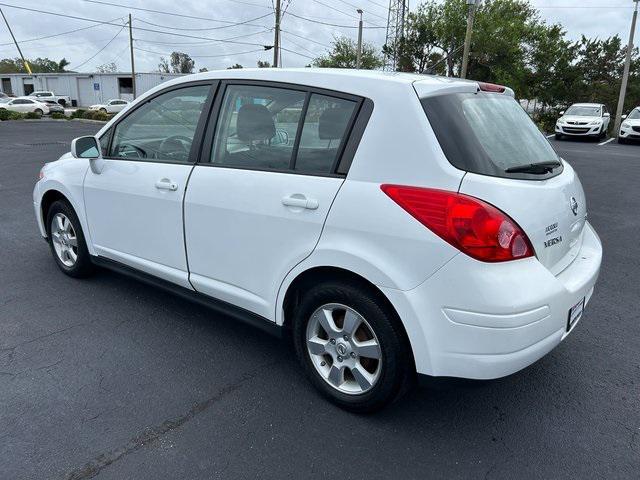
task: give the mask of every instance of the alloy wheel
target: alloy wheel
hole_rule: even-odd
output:
[[[62,213],[56,213],[51,222],[51,234],[53,246],[56,254],[61,263],[69,268],[74,266],[78,257],[78,242],[75,230],[70,220]]]
[[[328,385],[345,394],[356,395],[366,393],[374,387],[380,376],[382,364],[382,353],[379,341],[371,326],[364,317],[350,307],[340,304],[332,303],[323,305],[313,313],[307,325],[306,336],[307,351],[316,370]]]

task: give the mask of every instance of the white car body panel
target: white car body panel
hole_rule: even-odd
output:
[[[41,98],[49,100],[54,100],[59,104],[61,100],[67,105],[71,105],[71,100],[69,96],[57,95],[53,92],[49,91],[33,91],[28,97],[35,99]]]
[[[35,99],[26,97],[18,97],[6,103],[0,104],[0,108],[17,112],[21,113],[25,113],[34,112],[39,109],[42,110],[43,114],[49,114],[49,108],[45,103],[39,102]],[[16,103],[16,101],[21,101],[23,100],[28,100],[28,103]]]
[[[337,178],[201,166],[197,166],[191,176],[184,206],[187,250],[191,275],[191,282],[196,290],[236,305],[274,321],[274,301],[281,282],[288,272],[312,252],[318,241],[327,215],[336,194],[344,180]],[[303,197],[317,202],[317,208],[311,209],[282,205],[283,198],[292,196]]]
[[[160,277],[186,288],[191,288],[189,284],[182,227],[182,202],[187,180],[193,166],[143,161],[104,159],[100,174],[88,169],[84,184],[84,202],[92,240],[97,254]],[[174,182],[177,187],[175,191],[157,188],[156,183],[164,180]]]
[[[68,197],[80,218],[92,255],[99,255],[258,314],[267,322],[284,325],[283,303],[289,287],[303,273],[317,267],[334,267],[352,272],[375,285],[395,309],[407,333],[418,373],[491,379],[513,373],[540,358],[566,337],[567,312],[581,299],[590,300],[603,256],[599,239],[587,221],[584,193],[574,170],[567,164],[560,175],[541,181],[483,176],[456,169],[447,159],[418,99],[448,92],[475,92],[478,83],[418,75],[325,69],[248,69],[204,73],[172,80],[143,94],[131,109],[155,93],[186,82],[210,79],[249,79],[305,85],[371,98],[374,108],[346,177],[301,175],[234,168],[128,160],[81,160],[66,158],[48,165],[33,194],[37,213],[45,190],[55,188]],[[538,257],[500,263],[484,263],[465,255],[414,219],[380,189],[381,184],[409,185],[466,193],[497,206],[517,222],[531,239]],[[316,210],[283,206],[281,199],[297,193],[318,202]],[[545,249],[546,227],[556,222],[564,243]],[[154,183],[165,178],[177,183],[176,191],[157,190]],[[108,131],[129,108],[102,128],[97,137]],[[571,212],[571,196],[578,202],[577,215]]]
[[[126,108],[129,104],[127,101],[117,99],[113,99],[103,104],[97,104],[89,106],[89,110],[103,110],[111,114],[120,112]]]

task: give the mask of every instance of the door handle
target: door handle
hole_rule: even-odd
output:
[[[178,189],[178,184],[166,178],[162,178],[164,179],[159,180],[154,184],[157,189],[175,191]]]
[[[285,206],[314,210],[318,208],[319,204],[317,200],[313,199],[309,199],[301,194],[296,194],[282,198],[282,204]]]

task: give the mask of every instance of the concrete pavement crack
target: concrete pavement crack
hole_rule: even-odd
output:
[[[164,435],[179,428],[199,414],[203,412],[229,395],[238,390],[245,384],[255,378],[262,369],[272,366],[276,362],[271,362],[241,376],[239,380],[221,389],[214,395],[200,402],[196,403],[182,415],[165,421],[161,424],[147,429],[130,439],[127,443],[108,452],[99,455],[85,465],[70,472],[64,479],[68,480],[84,480],[92,478],[99,474],[103,469],[160,438]]]

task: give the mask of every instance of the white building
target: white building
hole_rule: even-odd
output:
[[[0,91],[18,96],[29,95],[32,91],[43,90],[52,91],[56,94],[70,97],[74,106],[86,107],[93,104],[106,102],[110,99],[118,98],[126,100],[133,100],[132,78],[130,73],[39,73],[31,75],[20,73],[15,74],[0,74]],[[156,86],[168,80],[183,75],[181,74],[153,73],[136,73],[136,94],[139,95]]]

